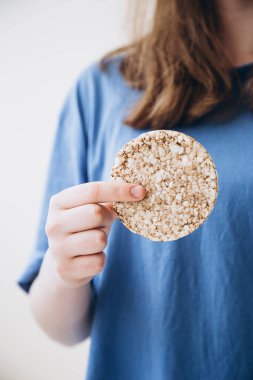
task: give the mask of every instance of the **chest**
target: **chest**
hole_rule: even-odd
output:
[[[228,199],[240,196],[253,198],[253,115],[250,112],[241,114],[229,121],[217,123],[204,121],[195,125],[188,127],[179,126],[175,129],[191,136],[201,143],[213,158],[217,169],[219,180],[219,197]],[[120,114],[114,114],[114,119],[101,124],[97,132],[97,140],[96,144],[90,151],[88,166],[90,181],[109,180],[112,167],[117,153],[125,143],[143,133],[149,130],[135,130],[125,125]]]

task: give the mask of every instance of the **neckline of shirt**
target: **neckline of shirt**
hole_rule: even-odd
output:
[[[253,67],[253,61],[247,63],[240,65],[232,67],[235,69],[241,69],[249,67]]]
[[[251,63],[244,64],[240,66],[236,66],[230,69],[230,74],[233,79],[235,82],[235,86],[237,89],[236,78],[244,85],[248,80],[250,78],[253,76],[253,62],[249,62]]]
[[[240,73],[242,73],[249,72],[252,68],[253,70],[253,62],[250,62],[245,64],[237,66],[231,68],[231,72],[232,71]]]

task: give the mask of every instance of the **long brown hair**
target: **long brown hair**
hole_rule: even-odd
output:
[[[231,64],[224,52],[224,47],[219,36],[220,24],[218,11],[214,1],[200,0],[157,0],[150,29],[143,35],[136,39],[130,44],[108,53],[100,62],[102,70],[106,70],[107,64],[112,57],[122,54],[122,60],[120,66],[121,73],[130,86],[143,91],[142,95],[124,122],[132,127],[141,129],[149,127],[153,129],[161,129],[167,127],[173,127],[181,122],[190,123],[207,113],[222,101],[230,96],[232,91]],[[248,94],[253,107],[253,77],[247,84]]]

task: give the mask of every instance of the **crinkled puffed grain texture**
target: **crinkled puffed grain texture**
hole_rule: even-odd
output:
[[[129,183],[135,183],[144,186],[146,190],[146,196],[143,200],[135,202],[114,202],[114,209],[125,226],[133,232],[155,241],[173,241],[188,235],[198,228],[209,216],[216,202],[218,191],[218,175],[213,160],[203,146],[191,137],[180,132],[168,130],[160,130],[146,133],[128,142],[117,155],[115,163],[111,174],[113,179],[121,179]]]

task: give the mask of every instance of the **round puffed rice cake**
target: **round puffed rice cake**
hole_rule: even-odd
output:
[[[215,204],[218,192],[218,175],[213,160],[203,146],[191,137],[183,133],[169,130],[160,130],[146,133],[128,142],[117,155],[115,163],[111,174],[113,179],[120,179],[130,183],[137,183],[145,187],[146,195],[143,200],[135,202],[115,202],[113,208],[125,226],[131,231],[151,240],[158,241],[173,241],[188,235],[198,228],[209,216]]]

